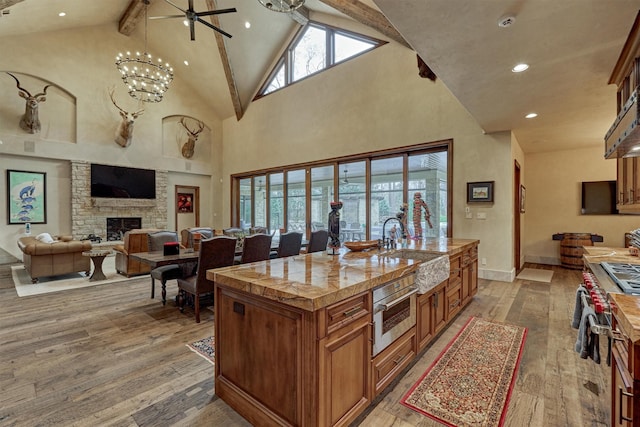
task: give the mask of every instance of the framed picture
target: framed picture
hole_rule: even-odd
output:
[[[189,193],[177,193],[177,213],[193,213],[193,194]]]
[[[7,170],[7,224],[22,224],[26,223],[39,224],[46,224],[46,173],[14,170]]]
[[[525,197],[526,191],[525,186],[521,185],[520,188],[520,199],[519,197],[520,203],[520,213],[525,213]]]
[[[492,203],[494,200],[494,181],[490,181],[486,182],[467,182],[467,203],[476,202],[488,202]]]

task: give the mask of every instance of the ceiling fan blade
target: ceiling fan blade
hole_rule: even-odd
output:
[[[198,20],[198,21],[212,29],[224,35],[229,38],[233,37],[232,36],[232,35],[213,25],[209,23],[204,20]]]
[[[187,11],[181,8],[169,0],[164,0],[168,3],[179,10],[186,14]]]
[[[195,39],[195,28],[194,21],[189,21],[190,33],[190,37],[191,41],[194,41]]]
[[[225,9],[215,10],[203,12],[196,13],[197,17],[205,16],[221,14],[237,12],[236,8],[228,8],[230,9]]]
[[[188,0],[188,6],[189,6],[187,10],[192,11],[193,11],[193,0]]]
[[[160,16],[148,17],[148,19],[158,19],[175,18],[184,18],[184,15],[167,15],[163,16]]]

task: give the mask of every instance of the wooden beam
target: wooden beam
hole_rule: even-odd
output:
[[[382,34],[410,49],[414,50],[398,31],[392,25],[382,13],[357,0],[319,0],[323,3],[339,11],[355,20],[376,30]]]
[[[234,108],[237,120],[241,119],[244,113],[241,102],[230,61],[228,55],[226,47],[226,37],[216,31],[215,34],[218,49],[222,63],[226,78],[231,98]],[[217,0],[206,0],[206,3],[208,10],[217,10]],[[211,15],[210,18],[211,24],[219,28],[221,28],[217,15]]]
[[[119,25],[118,30],[121,34],[128,36],[132,34],[139,22],[144,21],[145,4],[143,0],[131,0],[125,11],[123,13],[119,21]],[[148,1],[151,3],[151,0]]]
[[[14,5],[23,1],[24,0],[0,0],[0,10],[10,7]]]

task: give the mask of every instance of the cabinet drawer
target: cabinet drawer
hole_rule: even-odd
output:
[[[461,257],[459,256],[455,256],[457,257],[450,258],[450,273],[449,280],[454,282],[456,278],[460,278],[461,276]]]
[[[363,293],[326,308],[326,319],[327,329],[329,333],[334,330],[347,325],[352,322],[370,314],[370,293]]]
[[[416,354],[416,349],[415,328],[413,328],[406,333],[373,359],[372,363],[373,369],[374,396],[378,395],[396,376],[399,373],[412,361]]]
[[[461,286],[462,284],[458,283],[450,287],[447,288],[446,297],[446,301],[447,319],[449,319],[460,311],[462,303]]]

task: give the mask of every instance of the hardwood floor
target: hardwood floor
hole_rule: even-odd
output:
[[[149,278],[37,296],[18,298],[13,286],[9,266],[0,267],[0,426],[213,426],[250,426],[214,394],[212,365],[184,345],[213,334],[213,311],[202,310],[202,323],[196,324],[191,309],[181,314],[172,301],[177,291],[175,281],[168,284],[168,302],[166,306],[149,298]],[[429,366],[469,318],[475,316],[527,326],[528,336],[506,419],[505,426],[609,426],[609,369],[606,365],[606,342],[601,342],[602,365],[581,359],[573,349],[577,333],[570,325],[580,272],[553,266],[526,265],[531,268],[554,269],[552,283],[517,280],[513,283],[479,280],[479,291],[473,301],[437,339],[386,395],[359,420],[361,426],[441,426],[435,422],[399,404],[399,400]]]

